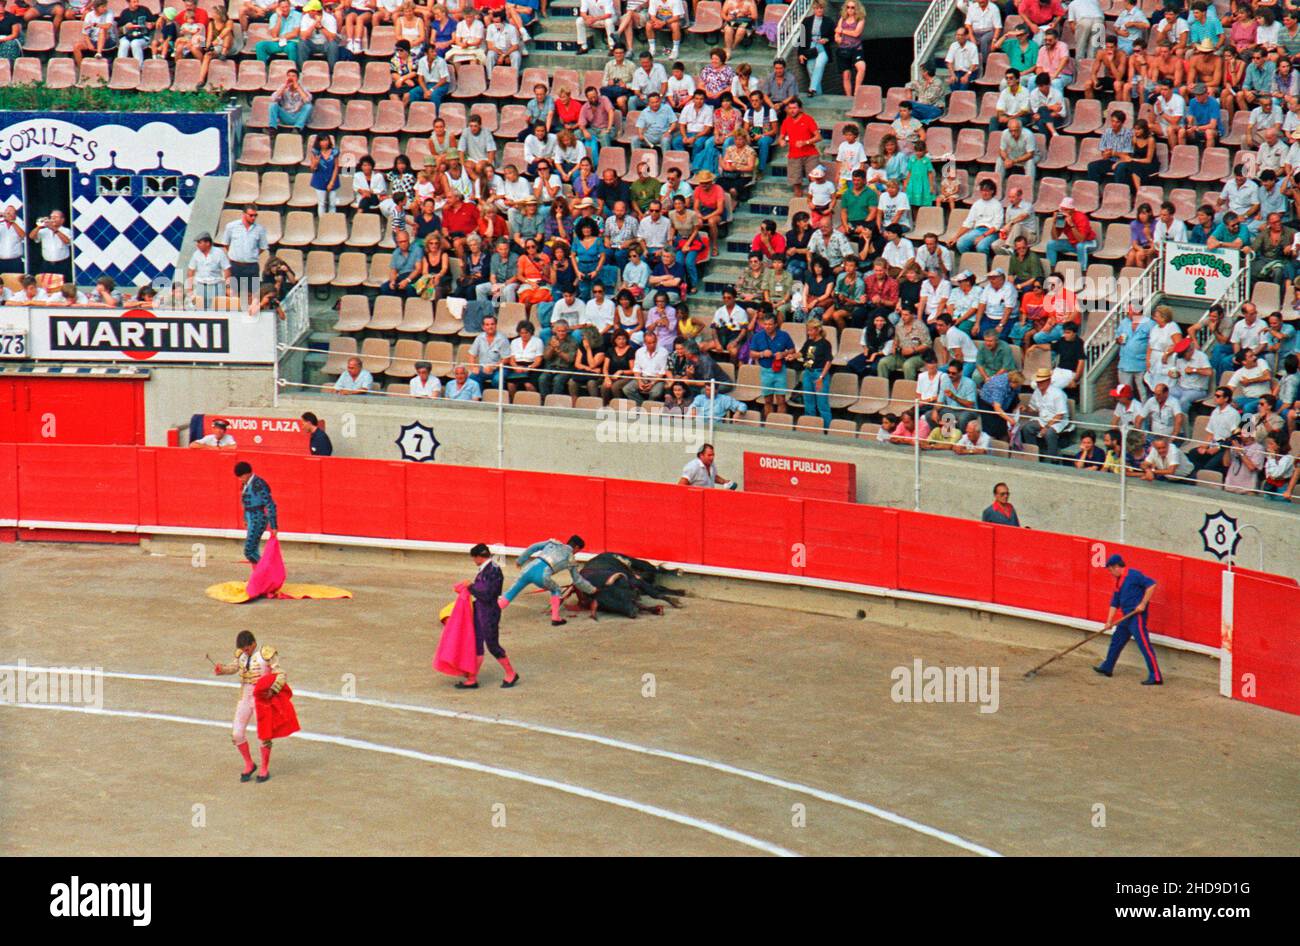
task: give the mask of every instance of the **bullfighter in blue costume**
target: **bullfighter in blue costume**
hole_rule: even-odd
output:
[[[550,591],[551,624],[555,627],[566,623],[559,613],[565,590],[553,579],[556,573],[570,571],[573,585],[584,594],[592,595],[596,594],[596,588],[579,574],[576,553],[585,546],[580,536],[574,535],[565,544],[556,539],[549,539],[530,546],[518,557],[517,566],[525,570],[498,602],[503,611],[528,584]]]
[[[241,497],[246,524],[246,539],[244,547],[244,556],[251,564],[256,564],[261,558],[259,546],[262,534],[269,524],[271,536],[275,538],[278,528],[276,507],[268,482],[255,475],[249,463],[241,461],[234,466],[234,474],[241,482]]]

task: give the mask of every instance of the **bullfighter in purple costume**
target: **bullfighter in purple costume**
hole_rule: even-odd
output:
[[[478,689],[477,674],[483,663],[485,648],[502,666],[505,673],[501,688],[513,688],[522,678],[513,668],[504,650],[499,643],[499,626],[502,612],[497,599],[502,593],[504,577],[500,568],[492,559],[489,547],[481,543],[471,548],[470,555],[479,569],[473,581],[456,586],[458,592],[466,586],[473,600],[473,614],[477,659],[475,673],[456,683],[458,689]]]

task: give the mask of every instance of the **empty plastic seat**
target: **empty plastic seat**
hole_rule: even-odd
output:
[[[46,53],[55,49],[56,39],[52,22],[35,19],[26,23],[23,41],[23,51],[29,53]],[[79,28],[81,23],[72,24]]]
[[[212,91],[220,92],[234,89],[237,81],[237,68],[235,62],[228,60],[214,60],[210,65],[207,75],[206,88]],[[181,89],[196,88],[202,64],[191,60],[182,60],[177,66],[176,76],[173,83],[173,89]],[[182,75],[182,68],[188,61],[192,66],[194,87],[189,85],[190,80],[189,75]]]
[[[111,89],[123,91],[134,91],[139,87],[141,76],[141,66],[134,58],[129,56],[115,59],[112,65],[108,84]]]
[[[381,216],[373,213],[358,213],[353,218],[351,233],[346,242],[347,246],[362,248],[374,247],[379,244],[381,237]]]
[[[433,303],[429,300],[418,298],[407,298],[405,302],[402,320],[397,327],[398,332],[411,333],[426,333],[430,331],[434,322]]]
[[[307,127],[312,131],[325,132],[332,132],[338,130],[342,121],[342,107],[340,102],[335,99],[321,97],[314,101]]]
[[[721,3],[713,0],[699,0],[694,9],[695,22],[688,28],[688,33],[705,36],[721,32],[724,27]]]
[[[1086,173],[1090,163],[1100,159],[1100,138],[1083,138],[1079,143],[1078,155],[1076,160],[1070,165],[1069,170],[1075,173]]]
[[[320,215],[317,229],[311,241],[313,246],[324,247],[334,247],[343,244],[347,238],[347,227],[345,214],[338,212],[333,212]]]
[[[249,171],[237,171],[231,175],[225,203],[235,205],[242,205],[254,202],[258,195],[259,186],[257,173]]]
[[[413,339],[399,339],[394,346],[392,362],[386,370],[386,376],[395,378],[408,379],[415,376],[415,362],[422,360],[423,346],[420,341]]]
[[[484,92],[487,97],[499,99],[515,99],[519,90],[519,77],[517,72],[513,67],[497,65],[492,71],[490,83]]]
[[[1076,139],[1072,136],[1061,134],[1053,137],[1049,143],[1046,156],[1036,165],[1040,171],[1049,170],[1065,170],[1076,160]]]
[[[335,64],[331,77],[331,81],[328,90],[330,95],[337,96],[345,99],[360,92],[362,83],[361,65],[355,61],[340,61]]]
[[[285,221],[285,229],[281,242],[284,246],[293,247],[303,247],[311,245],[315,238],[316,230],[314,214],[307,211],[290,211],[287,215]]]
[[[373,375],[377,375],[386,372],[391,362],[391,355],[388,341],[380,338],[368,338],[362,341],[360,352],[363,368]],[[381,297],[380,301],[387,297]]]
[[[305,272],[309,286],[316,287],[333,285],[335,281],[335,261],[333,253],[328,251],[312,251],[307,254],[305,265]]]
[[[331,79],[328,63],[320,60],[306,60],[303,65],[300,76],[300,83],[311,95],[319,95],[324,92],[330,87]]]
[[[1219,147],[1205,149],[1201,157],[1200,168],[1196,173],[1190,176],[1189,180],[1196,182],[1213,183],[1223,183],[1231,176],[1231,156],[1228,149]]]
[[[146,61],[140,71],[136,87],[140,91],[149,93],[158,92],[168,89],[171,83],[171,77],[167,62],[163,60],[152,59]]]
[[[487,90],[487,78],[483,66],[476,63],[461,63],[456,66],[456,78],[455,87],[451,94],[451,98],[462,99],[468,99],[482,97]]]
[[[1111,223],[1107,225],[1104,242],[1096,249],[1090,253],[1090,257],[1100,259],[1122,259],[1126,255],[1131,243],[1131,237],[1128,223]]]
[[[957,125],[966,125],[975,121],[977,116],[976,105],[977,107],[976,92],[968,90],[959,90],[951,93],[949,98],[946,113],[938,119],[942,124]]]
[[[340,254],[337,260],[336,269],[333,285],[337,288],[349,289],[363,287],[366,281],[368,263],[366,254],[356,251],[348,251]]]
[[[237,91],[244,92],[263,91],[267,80],[267,65],[255,59],[245,59],[238,63],[236,80],[233,88]]]
[[[848,412],[863,415],[872,415],[884,412],[889,404],[889,384],[888,379],[871,375],[862,379],[857,400],[847,407]]]
[[[1133,216],[1133,209],[1130,188],[1125,184],[1107,183],[1103,189],[1101,207],[1092,215],[1097,219],[1105,221],[1128,219]]]
[[[87,58],[83,59],[80,66],[77,84],[82,87],[90,87],[107,85],[109,78],[109,63],[107,59]]]
[[[1198,145],[1179,145],[1174,147],[1170,154],[1168,167],[1159,173],[1158,177],[1165,180],[1185,180],[1190,178],[1199,171],[1200,159],[1200,150]]]
[[[1101,129],[1103,124],[1102,103],[1097,100],[1082,99],[1075,102],[1073,115],[1071,121],[1064,130],[1068,134],[1081,136],[1094,134]]]
[[[395,296],[385,296],[381,295],[374,302],[371,319],[367,326],[369,331],[394,331],[402,320],[403,299]]]
[[[387,95],[391,89],[392,81],[390,68],[387,62],[369,62],[365,64],[360,90],[361,94],[372,95]]]
[[[340,300],[338,308],[338,317],[334,327],[334,331],[347,333],[360,331],[367,327],[370,317],[370,305],[369,300],[365,295],[344,295]]]
[[[291,195],[290,182],[288,172],[270,171],[262,174],[259,184],[258,192],[253,200],[259,205],[277,207],[287,204]],[[247,201],[235,201],[231,199],[233,203],[243,203]]]
[[[271,155],[271,141],[269,135],[258,133],[245,134],[238,163],[250,167],[261,167],[270,163]]]
[[[301,165],[304,161],[303,138],[297,133],[286,132],[275,135],[273,150],[268,163],[283,167]]]

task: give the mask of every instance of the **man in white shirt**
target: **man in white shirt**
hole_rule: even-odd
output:
[[[1244,355],[1245,350],[1249,349],[1261,353],[1266,344],[1267,324],[1259,318],[1257,306],[1250,302],[1242,304],[1242,317],[1233,325],[1229,339],[1235,355]]]
[[[1171,441],[1162,437],[1153,441],[1151,448],[1142,464],[1143,479],[1150,481],[1189,477],[1193,470],[1193,465]]]
[[[1193,405],[1207,397],[1213,376],[1213,369],[1206,353],[1195,345],[1192,337],[1185,337],[1173,346],[1175,357],[1172,371],[1175,381],[1170,393],[1172,398],[1177,401],[1184,415],[1189,417]]]
[[[646,332],[643,346],[637,350],[633,361],[634,377],[622,385],[622,395],[640,406],[646,399],[657,400],[662,398],[667,370],[668,351],[658,346],[658,336],[653,332]]]
[[[0,222],[0,273],[20,274],[24,272],[24,250],[27,233],[18,220],[17,208],[10,205],[5,207]]]
[[[1112,424],[1116,427],[1134,427],[1139,426],[1144,414],[1143,404],[1135,399],[1133,387],[1127,384],[1121,384],[1109,393],[1116,401],[1112,411]]]
[[[1153,242],[1157,244],[1167,240],[1178,242],[1186,242],[1188,235],[1186,223],[1176,218],[1176,207],[1172,202],[1166,201],[1161,204],[1157,221],[1153,230]]]
[[[686,19],[686,10],[683,0],[649,0],[649,15],[645,31],[649,50],[652,55],[656,52],[655,34],[659,31],[668,30],[672,38],[672,46],[668,59],[678,59],[682,27]]]
[[[953,446],[953,452],[958,455],[970,455],[987,454],[991,446],[991,439],[989,435],[982,431],[979,420],[970,420],[966,425],[962,438]]]
[[[991,180],[985,179],[979,185],[979,198],[973,202],[952,244],[959,254],[976,250],[988,254],[997,238],[1004,219],[1004,211],[1001,203],[995,198],[996,186]]]
[[[1035,415],[1023,425],[1024,438],[1037,441],[1041,455],[1054,459],[1059,456],[1059,437],[1070,426],[1068,400],[1063,390],[1052,384],[1052,371],[1048,368],[1039,368],[1035,375],[1035,390],[1031,396],[1028,411]]]
[[[658,93],[661,97],[666,91],[668,77],[663,66],[654,61],[652,44],[650,52],[644,52],[640,55],[638,68],[633,72],[630,89],[634,94],[629,104],[629,110],[644,109],[648,104],[649,93]]]
[[[713,134],[714,108],[706,103],[704,89],[696,89],[691,100],[679,112],[677,125],[672,136],[672,149],[690,151],[692,168],[706,168],[716,163],[716,148]]]
[[[1260,360],[1255,350],[1251,348],[1245,350],[1242,367],[1235,371],[1226,381],[1226,386],[1235,390],[1240,389],[1240,393],[1235,398],[1236,405],[1243,414],[1252,414],[1257,410],[1260,397],[1270,392],[1272,385],[1272,373],[1267,364]]]
[[[1189,457],[1196,469],[1221,466],[1221,444],[1228,441],[1241,424],[1242,416],[1233,403],[1231,388],[1226,386],[1217,387],[1214,393],[1215,406],[1211,412],[1207,421],[1205,438],[1209,443],[1198,443],[1189,450]]]
[[[1171,397],[1169,387],[1162,383],[1155,385],[1153,394],[1142,407],[1142,418],[1138,424],[1144,427],[1153,435],[1163,437],[1180,437],[1186,419],[1179,403]]]
[[[1022,187],[1014,186],[1008,190],[1005,203],[1004,218],[999,234],[992,247],[994,253],[1010,255],[1014,252],[1015,241],[1023,236],[1031,246],[1038,242],[1039,236],[1039,219],[1033,208],[1033,203],[1025,197]]]
[[[511,23],[505,20],[503,12],[490,10],[485,13],[488,22],[485,32],[487,67],[489,73],[499,64],[508,64],[517,71],[522,67],[523,43],[518,29]]]
[[[952,286],[937,267],[927,268],[927,277],[921,286],[919,300],[926,323],[931,325],[938,316],[944,312]]]
[[[62,275],[65,281],[70,282],[72,278],[71,244],[72,240],[72,233],[65,225],[65,216],[61,210],[52,210],[47,217],[40,219],[30,233],[30,239],[40,244],[40,258],[34,268],[37,273],[54,273]]]
[[[965,25],[971,32],[973,39],[978,46],[981,62],[986,64],[990,51],[1001,37],[1003,23],[1000,8],[989,0],[977,0],[974,4],[959,2],[958,6],[965,11]]]
[[[435,44],[431,42],[426,47],[425,53],[416,64],[417,80],[423,99],[432,102],[438,107],[452,90],[452,76],[445,59],[439,55]]]
[[[1021,80],[1021,73],[1015,69],[1008,69],[1005,76],[1006,83],[999,93],[996,104],[995,116],[990,120],[989,131],[1000,131],[1012,117],[1028,120],[1031,115],[1030,103],[1030,90]]]
[[[346,369],[337,379],[333,389],[334,393],[345,395],[365,395],[370,393],[373,383],[373,378],[370,372],[363,368],[360,358],[353,357],[348,360]]]
[[[739,485],[735,482],[727,480],[718,473],[715,464],[715,451],[712,445],[707,443],[702,445],[694,459],[685,466],[678,484],[707,488],[722,487],[733,490]]]
[[[206,435],[198,440],[191,441],[189,448],[225,450],[237,448],[235,438],[227,433],[229,425],[227,421],[220,419],[213,421],[214,432]]]
[[[950,90],[969,90],[979,73],[980,63],[980,48],[970,39],[970,31],[966,26],[957,28],[955,41],[950,45],[945,60],[950,76]]]
[[[1105,34],[1104,14],[1097,0],[1071,0],[1067,12],[1067,22],[1074,24],[1075,49],[1078,60],[1094,58],[1096,53],[1102,46]]]
[[[549,314],[549,321],[552,326],[556,321],[563,320],[570,326],[577,328],[584,319],[586,304],[577,298],[575,286],[569,285],[563,289],[561,299],[555,302]]]
[[[229,260],[222,248],[213,246],[211,233],[203,232],[197,236],[195,250],[186,269],[186,293],[199,308],[213,308],[216,299],[230,294],[231,269]]]
[[[1171,148],[1182,143],[1183,127],[1183,119],[1186,113],[1186,102],[1174,89],[1172,81],[1166,78],[1160,80],[1161,85],[1153,106],[1155,117],[1155,129],[1157,136],[1166,138]]]
[[[668,217],[662,214],[662,204],[658,201],[652,201],[647,212],[638,223],[637,237],[645,243],[648,257],[661,250],[666,245],[670,229],[670,223]]]
[[[588,30],[601,30],[605,32],[609,49],[612,51],[615,44],[615,35],[616,19],[613,0],[581,0],[575,22],[578,47],[577,52],[581,56],[588,51]]]
[[[903,266],[915,257],[915,249],[910,240],[906,240],[902,236],[904,229],[898,226],[885,227],[887,240],[881,255],[890,268],[890,274],[897,278]]]

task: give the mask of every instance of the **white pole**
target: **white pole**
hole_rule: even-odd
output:
[[[1233,694],[1233,638],[1235,575],[1232,569],[1232,560],[1230,555],[1227,567],[1221,574],[1221,638],[1219,692],[1222,697],[1231,698]]]
[[[713,403],[716,397],[716,381],[710,377],[709,384],[709,399],[710,403],[708,415],[708,442],[712,444],[714,441],[714,408]]]
[[[497,443],[498,468],[504,468],[504,453],[505,449],[504,436],[504,404],[506,393],[504,374],[504,362],[498,366],[498,374]]]
[[[914,511],[920,511],[921,505],[921,465],[919,431],[920,409],[920,403],[917,399],[914,403],[914,426],[913,430],[914,454]]]
[[[1120,479],[1119,540],[1122,544],[1126,542],[1126,528],[1127,510],[1126,506],[1127,458],[1128,434],[1131,427],[1125,422],[1121,427],[1120,461],[1118,465]]]
[[[280,359],[283,353],[279,345],[276,345],[275,356],[273,360],[273,406],[278,408],[279,375]]]

